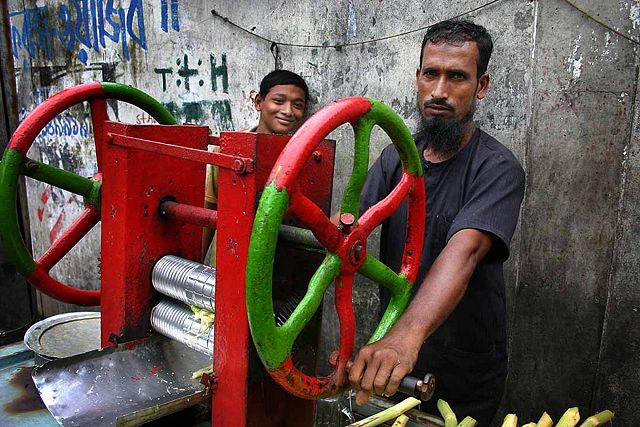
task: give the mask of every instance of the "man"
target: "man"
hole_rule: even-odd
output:
[[[510,151],[475,125],[473,118],[476,100],[484,99],[489,85],[487,66],[492,50],[492,39],[484,28],[467,21],[452,20],[439,23],[429,28],[424,38],[416,78],[417,102],[423,120],[415,141],[424,161],[427,202],[425,243],[413,297],[406,311],[384,338],[361,349],[354,361],[349,378],[358,393],[356,399],[360,405],[372,394],[389,396],[395,393],[402,378],[409,374],[422,378],[428,371],[436,376],[436,395],[423,409],[434,411],[437,398],[446,399],[460,418],[471,414],[483,427],[490,424],[500,401],[507,372],[505,304],[503,266],[509,254],[509,244],[515,228],[524,191],[524,171]],[[372,167],[363,191],[361,203],[363,211],[385,197],[399,181],[403,169],[394,147],[387,147]],[[406,232],[406,202],[382,224],[380,259],[397,272],[400,265]],[[385,307],[390,297],[383,292],[380,303]]]
[[[309,96],[308,86],[302,77],[297,74],[287,70],[275,70],[266,75],[260,83],[260,89],[254,100],[255,109],[260,113],[258,125],[250,130],[253,132],[276,134],[292,134],[300,127],[303,121]],[[212,209],[217,208],[217,168],[209,166],[207,168],[205,195],[205,207]],[[215,267],[215,242],[214,231],[210,229],[205,229],[203,239],[204,263]],[[215,150],[219,150],[218,146],[210,146]]]

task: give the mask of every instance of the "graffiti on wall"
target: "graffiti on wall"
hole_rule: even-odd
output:
[[[163,92],[177,92],[183,95],[192,95],[197,91],[198,98],[207,100],[185,101],[181,103],[169,102],[164,104],[180,123],[212,124],[216,132],[234,129],[229,94],[229,84],[227,64],[227,57],[225,53],[218,56],[210,54],[207,60],[196,58],[186,53],[167,66],[154,68],[154,73],[158,75],[158,82]],[[136,117],[139,124],[145,123],[144,117]],[[213,123],[207,123],[209,117]]]
[[[30,60],[40,56],[51,61],[55,52],[61,48],[69,52],[77,53],[79,59],[83,64],[87,63],[91,51],[98,53],[108,47],[118,46],[121,50],[123,59],[127,61],[131,59],[131,48],[136,45],[146,51],[147,45],[143,0],[133,0],[118,2],[111,0],[71,0],[67,3],[62,3],[56,6],[42,6],[10,12],[10,27],[13,53],[16,64],[21,64],[26,68]],[[169,5],[167,0],[161,0],[161,27],[164,32],[169,32],[169,20],[173,31],[179,31],[178,6],[177,0],[171,0]]]

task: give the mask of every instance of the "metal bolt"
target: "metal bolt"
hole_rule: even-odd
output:
[[[320,162],[322,158],[322,156],[321,152],[317,151],[315,151],[312,153],[312,157],[316,162]]]
[[[355,218],[353,214],[349,213],[345,213],[341,215],[340,220],[340,227],[343,233],[347,234],[348,233],[355,222]]]
[[[245,172],[246,168],[246,167],[245,163],[241,160],[239,159],[235,159],[233,163],[233,170],[240,174]]]

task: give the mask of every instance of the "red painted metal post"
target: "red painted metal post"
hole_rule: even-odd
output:
[[[221,167],[219,171],[218,196],[218,212],[216,310],[216,331],[214,345],[214,371],[219,379],[216,392],[212,398],[212,427],[242,426],[261,427],[288,425],[311,426],[314,420],[315,402],[296,397],[282,389],[267,374],[252,347],[247,318],[245,273],[248,249],[258,197],[278,156],[288,141],[289,137],[241,132],[223,132],[220,138],[221,152],[226,155],[255,159],[255,173],[243,174]],[[316,156],[310,158],[299,178],[298,184],[303,194],[328,213],[330,207],[335,145],[324,141],[318,148]],[[310,253],[290,251],[283,263],[291,270],[292,259],[297,259],[297,275],[282,271],[283,276],[289,274],[286,285],[293,289],[292,277],[300,278],[301,266],[311,259]],[[273,292],[287,294],[288,290],[277,288]],[[293,217],[286,220],[289,225],[295,222]]]

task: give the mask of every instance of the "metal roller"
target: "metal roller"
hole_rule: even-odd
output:
[[[176,299],[190,305],[193,305],[214,312],[215,302],[216,269],[193,261],[188,260],[172,255],[166,255],[156,262],[152,272],[152,282],[153,286],[158,292]]]
[[[182,343],[198,351],[213,356],[214,327],[204,327],[189,308],[183,304],[165,297],[158,305],[152,309],[151,316],[151,323],[152,327],[156,332]]]

